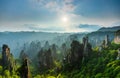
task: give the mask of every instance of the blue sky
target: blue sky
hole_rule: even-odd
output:
[[[120,0],[0,0],[0,31],[38,31],[57,32],[83,32],[87,31],[87,32],[96,30],[100,28],[101,27],[107,27],[111,26],[120,25]]]

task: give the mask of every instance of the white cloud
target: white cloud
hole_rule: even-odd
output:
[[[74,5],[73,4],[73,0],[61,0],[63,1],[55,0],[30,0],[32,4],[34,4],[38,6],[39,6],[39,8],[43,7],[49,10],[49,11],[53,11],[59,13],[64,13],[73,12],[74,11],[76,6]]]
[[[45,8],[50,11],[57,13],[58,17],[60,17],[60,18],[64,16],[68,16],[69,18],[69,25],[78,24],[78,25],[81,24],[90,24],[94,25],[107,26],[105,27],[110,26],[111,26],[118,22],[120,22],[119,17],[118,19],[111,16],[103,18],[105,17],[102,18],[99,18],[85,17],[80,14],[78,15],[74,13],[75,9],[78,8],[78,5],[73,4],[74,0],[33,0],[38,2],[37,3],[37,4]]]
[[[33,18],[33,21],[25,20],[25,22],[18,21],[18,23],[16,22],[10,23],[12,22],[5,23],[2,25],[3,22],[1,21],[0,23],[2,27],[1,27],[4,30],[28,30],[26,31],[32,30],[32,26],[34,29],[34,30],[39,29],[37,30],[42,30],[42,29],[46,31],[47,29],[52,31],[54,30],[50,30],[53,29],[57,31],[59,29],[60,29],[65,32],[80,32],[87,31],[83,29],[79,29],[74,26],[78,25],[83,24],[95,25],[104,26],[108,27],[106,26],[120,25],[120,21],[118,17],[118,19],[114,18],[95,18],[85,17],[79,14],[79,15],[74,13],[75,9],[79,6],[73,4],[73,1],[75,0],[29,0],[34,7],[33,9],[37,8],[37,10],[41,10],[41,8],[46,10],[56,15],[54,18],[54,20],[51,16],[48,20],[48,17],[44,16],[43,15],[42,19],[45,19],[43,23],[41,20],[36,21],[35,22]],[[66,23],[61,21],[61,18],[63,18],[66,17],[68,21]],[[29,25],[28,27],[24,26],[25,23]],[[7,26],[5,27],[2,26]],[[49,14],[48,15],[49,17]],[[32,23],[34,24],[31,24]]]
[[[47,8],[56,8],[57,4],[55,1],[53,1],[48,3],[44,6]]]

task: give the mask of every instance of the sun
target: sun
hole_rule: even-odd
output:
[[[68,18],[64,16],[63,18],[62,16],[62,21],[65,22],[69,21],[68,20]]]

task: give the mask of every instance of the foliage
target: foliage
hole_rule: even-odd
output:
[[[79,71],[74,70],[70,72],[69,73],[71,74],[65,73],[67,76],[67,77],[72,78],[116,78],[120,77],[120,72],[119,74],[120,68],[120,60],[116,60],[117,56],[117,49],[118,49],[120,45],[112,43],[109,47],[102,50],[101,51],[101,52],[98,51],[98,47],[94,48],[92,53],[91,56],[89,56],[88,62],[82,64],[81,68],[82,66],[82,68],[78,70]]]
[[[4,76],[5,78],[9,78],[10,76],[10,71],[9,70],[5,70],[4,72]]]
[[[55,59],[58,57],[54,57],[54,60],[53,57],[52,51],[54,51],[53,49],[43,50],[41,49],[38,55],[37,60],[36,62],[33,62],[37,64],[30,64],[29,68],[32,75],[32,78],[119,78],[120,76],[120,60],[116,60],[116,58],[118,54],[118,48],[120,48],[120,46],[119,44],[111,43],[112,44],[108,46],[110,47],[105,48],[100,51],[99,52],[99,47],[97,47],[93,48],[91,53],[87,57],[87,62],[82,62],[83,58],[83,45],[77,41],[73,41],[71,44],[71,48],[67,49],[66,48],[67,56],[66,54],[66,59],[62,61],[62,60]],[[0,78],[21,78],[17,75],[21,74],[14,70],[11,72],[8,70],[3,70],[3,68],[4,67],[0,66]],[[16,59],[17,62],[16,65],[17,68],[18,70],[21,65],[21,63],[19,59]],[[61,53],[60,49],[56,48],[58,50],[54,50],[56,51],[56,54],[61,54]],[[43,67],[44,71],[43,70],[41,74],[41,71]],[[39,67],[40,65],[41,64],[44,66]],[[11,59],[14,60],[14,58]],[[38,61],[40,62],[37,62]],[[41,69],[38,69],[39,68]]]
[[[1,65],[0,68],[0,76],[2,73],[3,67]]]

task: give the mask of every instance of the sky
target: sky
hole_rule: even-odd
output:
[[[36,31],[55,32],[86,32],[93,31],[97,30],[102,27],[109,27],[116,26],[120,25],[120,0],[0,0],[0,30],[1,32],[6,31]]]

